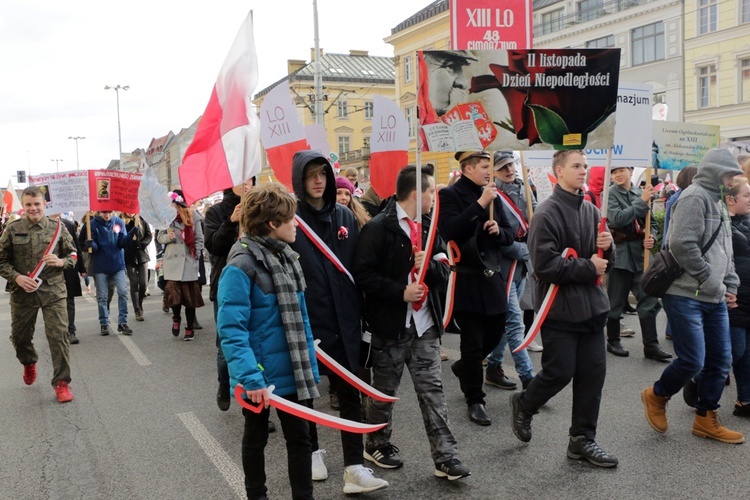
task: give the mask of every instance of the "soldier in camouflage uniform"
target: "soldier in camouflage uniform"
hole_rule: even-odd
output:
[[[11,283],[11,338],[18,359],[24,366],[24,382],[29,386],[35,381],[38,356],[33,344],[33,336],[38,311],[41,307],[53,365],[52,383],[58,399],[62,403],[71,401],[73,397],[68,386],[70,379],[69,346],[65,283],[63,269],[74,267],[77,256],[70,234],[63,227],[56,247],[46,256],[45,251],[53,237],[57,224],[44,215],[45,199],[41,190],[35,186],[30,186],[22,192],[23,217],[9,224],[0,238],[0,274]],[[41,282],[32,279],[28,276],[42,260],[46,264],[39,277]]]
[[[418,248],[418,227],[414,220],[417,212],[416,167],[408,166],[399,172],[396,183],[396,197],[381,212],[362,228],[355,254],[353,272],[357,285],[365,294],[364,318],[367,331],[372,333],[370,356],[373,387],[389,395],[396,395],[405,365],[410,372],[419,403],[435,466],[434,476],[455,480],[471,475],[469,469],[458,460],[457,442],[449,426],[446,400],[442,382],[439,351],[440,337],[443,332],[442,313],[438,291],[447,281],[449,272],[444,242],[437,236],[431,250],[432,255],[427,263],[424,248],[430,223],[429,215],[423,215],[422,247]],[[403,465],[396,447],[391,443],[393,403],[368,399],[367,422],[371,424],[388,423],[383,429],[367,435],[364,457],[383,468],[398,468]],[[436,193],[432,169],[422,168],[422,214],[429,213]],[[425,284],[421,284],[412,277],[412,270],[426,266]]]

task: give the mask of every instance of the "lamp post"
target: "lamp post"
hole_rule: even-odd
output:
[[[122,151],[121,132],[120,119],[119,96],[119,90],[127,91],[130,87],[128,85],[122,86],[118,84],[113,87],[107,85],[103,88],[106,90],[112,89],[116,92],[117,108],[118,135],[119,151],[118,157],[119,159],[119,169],[122,170]]]
[[[52,159],[50,160],[56,163],[56,172],[59,173],[59,162],[64,160],[60,159]]]
[[[76,144],[76,165],[78,171],[79,169],[79,157],[78,140],[82,140],[87,138],[80,136],[71,136],[67,138],[70,139],[75,140]]]

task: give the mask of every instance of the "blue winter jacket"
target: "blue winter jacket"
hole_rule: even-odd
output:
[[[125,269],[124,250],[130,243],[131,239],[127,237],[128,233],[124,222],[120,217],[112,216],[108,222],[99,216],[90,219],[91,233],[92,263],[92,273],[97,274],[115,274]]]
[[[285,332],[270,272],[259,259],[261,255],[256,243],[244,238],[234,244],[228,256],[227,264],[220,277],[217,299],[218,303],[217,328],[223,353],[227,361],[232,388],[240,383],[246,390],[258,390],[271,385],[275,385],[274,394],[282,396],[296,394],[296,386]],[[314,343],[303,292],[297,292],[306,334],[309,355],[316,383],[320,381],[315,355]]]

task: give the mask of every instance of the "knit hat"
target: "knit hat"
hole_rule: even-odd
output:
[[[187,208],[187,206],[183,193],[180,189],[176,189],[169,193],[169,195],[172,201],[173,202],[183,207]]]
[[[343,177],[336,177],[335,181],[336,189],[347,189],[353,196],[355,190],[354,186],[347,178]]]

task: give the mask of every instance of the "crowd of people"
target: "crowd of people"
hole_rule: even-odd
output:
[[[517,160],[512,151],[455,153],[460,169],[447,186],[436,185],[432,166],[406,166],[398,172],[394,196],[384,199],[359,187],[356,169],[337,176],[328,159],[316,151],[296,152],[292,166],[292,193],[276,182],[253,187],[254,182],[224,190],[222,200],[201,211],[187,205],[180,189],[169,193],[178,215],[166,230],[154,230],[136,214],[92,213],[79,228],[66,217],[46,217],[44,194],[34,185],[22,191],[23,217],[7,224],[0,238],[0,274],[10,283],[11,337],[27,385],[35,383],[38,357],[32,342],[36,315],[42,311],[54,369],[52,383],[59,402],[72,401],[69,344],[77,344],[74,297],[82,295],[81,278],[94,278],[101,336],[110,334],[110,302],[117,291],[117,333],[133,335],[128,319],[129,301],[137,321],[144,321],[143,300],[149,293],[152,268],[163,293],[163,310],[172,314],[171,335],[181,336],[184,307],[184,341],[193,340],[197,328],[196,309],[204,305],[201,287],[208,283],[216,326],[217,406],[223,411],[230,409],[233,387],[240,386],[248,403],[262,406],[259,412],[242,408],[245,424],[241,450],[247,496],[253,500],[267,498],[264,450],[274,426],[268,416],[274,395],[312,410],[322,374],[328,377],[332,405],[343,419],[383,426],[367,435],[341,430],[344,493],[365,493],[389,487],[366,464],[388,469],[403,467],[392,422],[395,403],[365,396],[342,373],[316,361],[316,345],[344,369],[387,396],[397,395],[405,367],[411,375],[437,476],[451,481],[470,476],[470,469],[459,458],[457,439],[451,430],[441,371],[441,339],[447,330],[460,334],[460,357],[449,366],[459,382],[469,421],[481,426],[493,425],[485,404],[485,384],[510,391],[511,431],[524,443],[532,439],[532,419],[548,401],[572,382],[573,396],[567,457],[609,469],[619,461],[597,443],[597,427],[608,354],[629,357],[620,337],[636,334],[623,328],[622,316],[629,308],[638,316],[645,358],[667,364],[660,379],[641,393],[647,422],[659,433],[667,430],[666,406],[681,389],[686,402],[696,410],[692,434],[726,443],[743,443],[745,436],[722,425],[717,408],[731,370],[737,386],[736,417],[750,417],[750,159],[736,159],[726,150],[709,150],[699,165],[682,170],[675,184],[665,183],[666,217],[662,228],[652,216],[655,187],[635,185],[632,168],[612,168],[610,186],[605,186],[601,168],[590,170],[582,150],[556,151],[551,167],[557,182],[551,196],[538,204],[533,191],[519,178]],[[313,499],[314,481],[327,480],[328,473],[315,423],[277,408],[287,452],[292,498]],[[641,284],[648,255],[660,246],[668,249],[683,270],[661,299],[646,294]],[[510,352],[522,390],[503,371],[504,356]],[[536,317],[541,318],[540,343],[523,342]],[[524,344],[542,352],[541,369],[536,373]],[[663,307],[669,320],[666,332],[658,332],[656,317]],[[607,201],[608,230],[599,231],[601,202]],[[672,340],[673,355],[659,343],[660,333]],[[206,276],[205,251],[210,261],[210,277]],[[436,200],[440,211],[433,222]],[[555,289],[554,301],[544,300]]]

